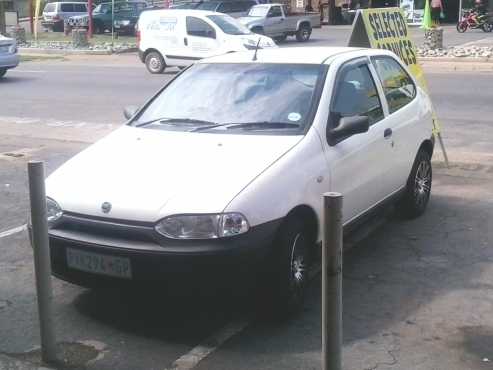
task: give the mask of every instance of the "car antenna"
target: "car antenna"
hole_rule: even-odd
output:
[[[259,37],[258,42],[257,42],[254,54],[252,60],[255,61],[257,60],[257,52],[259,48],[260,40],[261,42],[261,37]]]

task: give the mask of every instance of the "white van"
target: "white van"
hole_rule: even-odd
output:
[[[142,12],[138,22],[138,38],[139,56],[151,74],[161,73],[169,66],[185,67],[200,59],[238,51],[260,48],[272,48],[277,46],[271,38],[253,33],[247,28],[230,16],[221,13],[186,9],[168,9]]]

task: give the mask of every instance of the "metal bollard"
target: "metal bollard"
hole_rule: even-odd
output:
[[[45,183],[44,166],[43,162],[37,161],[30,161],[28,164],[28,171],[31,213],[32,231],[32,237],[36,283],[41,342],[42,360],[47,363],[52,363],[56,362],[56,343],[54,331],[52,305],[52,295],[51,274],[50,255],[48,233],[47,213],[45,189]]]
[[[342,360],[341,356],[342,346],[342,239],[342,212],[343,196],[338,193],[324,193],[323,198],[324,213],[323,226],[322,265],[322,370],[341,370],[342,366]]]

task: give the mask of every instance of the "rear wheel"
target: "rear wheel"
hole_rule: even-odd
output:
[[[457,31],[460,33],[464,33],[467,29],[468,27],[466,22],[459,22],[456,26]]]
[[[166,65],[164,60],[162,56],[159,52],[155,51],[151,51],[146,55],[145,60],[145,64],[148,70],[151,74],[158,74],[162,73],[165,69]]]
[[[404,196],[399,205],[399,209],[403,215],[409,218],[415,218],[423,214],[427,206],[430,197],[432,182],[432,172],[431,159],[429,154],[425,149],[420,149],[417,155],[407,182]]]
[[[308,41],[311,35],[312,30],[310,26],[305,24],[302,24],[299,29],[296,33],[296,38],[298,42],[304,42]]]
[[[7,70],[6,68],[0,68],[0,78],[1,78],[6,74]]]

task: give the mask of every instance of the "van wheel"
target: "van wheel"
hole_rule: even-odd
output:
[[[400,213],[409,218],[415,218],[421,215],[425,212],[431,194],[432,178],[432,172],[431,159],[429,153],[423,149],[420,149],[416,157],[406,185],[405,193],[398,206]]]
[[[0,68],[0,78],[1,78],[6,74],[7,70],[8,69],[2,68],[4,69]]]
[[[299,218],[293,217],[286,221],[280,230],[275,242],[274,249],[272,277],[272,282],[270,296],[272,300],[273,314],[280,319],[296,313],[302,309],[308,284],[308,276],[311,259],[308,231],[303,222]]]
[[[298,42],[304,42],[308,41],[311,35],[312,30],[311,27],[305,24],[302,24],[299,29],[296,33],[296,38]]]
[[[145,64],[148,70],[151,74],[158,74],[162,73],[165,69],[166,65],[164,60],[160,53],[156,51],[151,51],[146,55],[145,60]]]

